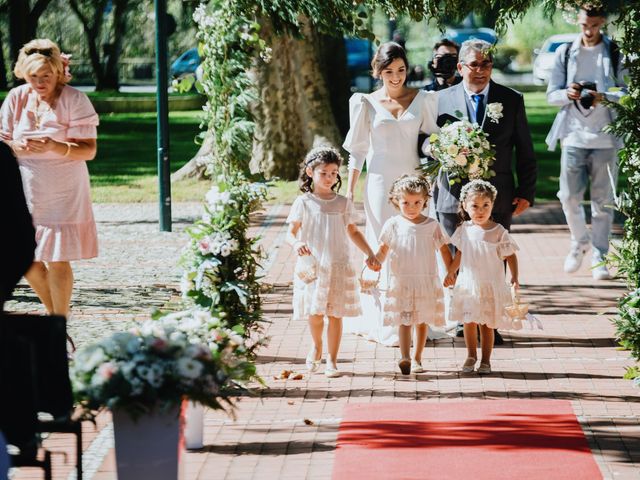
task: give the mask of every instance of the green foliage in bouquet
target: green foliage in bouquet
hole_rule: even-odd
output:
[[[466,120],[461,120],[444,125],[439,133],[431,135],[426,153],[436,160],[424,163],[421,167],[423,173],[432,180],[441,172],[446,173],[451,184],[467,179],[488,179],[495,176],[495,172],[490,168],[495,159],[495,152],[488,140],[488,136],[477,124],[473,124]]]
[[[242,326],[227,328],[224,322],[213,316],[208,311],[192,310],[168,315],[155,320],[151,320],[128,332],[119,332],[78,352],[71,369],[71,374],[75,397],[87,417],[91,418],[99,409],[124,410],[134,419],[155,410],[168,411],[188,399],[214,409],[234,409],[230,394],[236,394],[239,387],[244,388],[249,381],[258,380],[251,358],[257,345],[245,338]]]

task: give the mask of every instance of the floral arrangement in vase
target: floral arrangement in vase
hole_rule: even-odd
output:
[[[162,316],[125,332],[118,332],[109,337],[87,347],[76,354],[71,370],[71,375],[76,399],[88,418],[101,408],[117,409],[127,411],[134,419],[154,410],[167,411],[181,404],[185,398],[213,409],[232,409],[233,403],[228,395],[233,388],[237,395],[237,387],[245,388],[249,381],[259,380],[252,362],[253,351],[258,344],[245,337],[242,325],[227,329],[225,322],[204,310],[194,309]]]

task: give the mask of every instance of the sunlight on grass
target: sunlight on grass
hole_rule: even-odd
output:
[[[99,129],[98,154],[96,159],[88,163],[91,175],[93,197],[95,202],[157,202],[156,113],[102,115]],[[548,152],[545,140],[558,109],[547,104],[545,93],[537,91],[524,93],[528,119],[538,165],[537,199],[556,199],[560,166],[560,148],[553,152]],[[198,145],[193,141],[198,132],[202,111],[170,112],[170,156],[172,173],[183,165],[198,151]],[[210,185],[208,181],[199,182],[191,180],[172,184],[172,201],[202,201]],[[299,193],[297,181],[276,181],[272,192],[274,198],[271,202],[291,202]],[[356,202],[362,199],[363,175],[356,191]],[[347,173],[343,167],[343,186],[340,193],[345,194]],[[624,179],[619,184],[623,185]]]

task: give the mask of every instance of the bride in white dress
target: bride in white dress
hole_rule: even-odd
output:
[[[367,168],[364,195],[364,203],[366,219],[366,238],[372,248],[376,250],[381,229],[386,220],[396,214],[394,207],[387,201],[391,185],[401,175],[415,173],[420,163],[417,148],[419,132],[430,134],[440,131],[436,124],[438,108],[437,94],[404,86],[409,68],[405,50],[398,43],[388,42],[379,47],[372,62],[373,76],[382,80],[382,87],[370,94],[355,93],[350,100],[350,128],[343,146],[350,153],[347,197],[352,198],[361,171],[366,163]],[[382,313],[378,302],[370,295],[361,294],[363,316],[343,319],[344,331],[359,334],[370,340],[389,346],[398,345],[397,327],[383,326]],[[385,290],[387,282],[387,269],[382,267],[379,289]]]

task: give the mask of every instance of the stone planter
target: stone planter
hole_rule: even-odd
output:
[[[166,413],[154,411],[150,414],[142,416],[134,421],[126,411],[113,411],[115,449],[118,480],[182,480],[184,476],[184,455],[182,439],[182,429],[181,408],[176,408]]]
[[[184,433],[185,445],[187,449],[199,449],[203,447],[204,419],[204,406],[199,403],[195,403],[188,400],[184,402],[185,420],[185,426]]]

